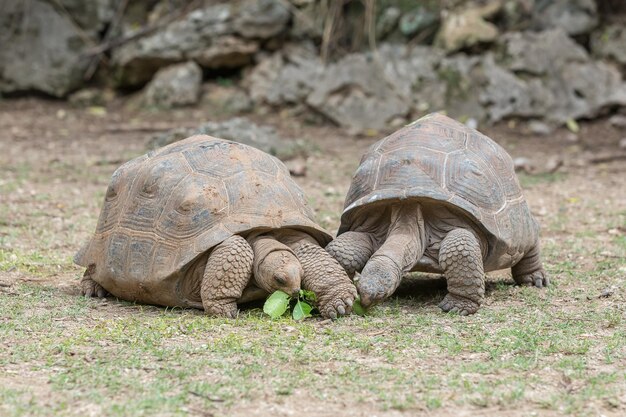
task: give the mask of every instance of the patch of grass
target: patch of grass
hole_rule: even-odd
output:
[[[537,185],[548,184],[564,181],[567,177],[567,174],[559,172],[553,173],[546,173],[528,174],[521,172],[517,174],[520,184],[524,188],[531,188],[537,186]]]
[[[0,270],[5,272],[18,271],[23,273],[41,277],[50,275],[67,269],[72,264],[72,260],[67,258],[61,258],[51,254],[41,252],[36,250],[28,252],[17,250],[0,249]]]

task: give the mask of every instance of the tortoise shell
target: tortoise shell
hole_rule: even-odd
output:
[[[465,216],[483,232],[489,246],[484,269],[489,270],[513,266],[538,239],[538,227],[523,196],[514,168],[512,159],[503,148],[486,136],[444,115],[435,113],[421,118],[371,146],[362,159],[353,179],[345,201],[339,234],[349,230],[359,215],[359,208],[375,204],[391,203],[407,199],[417,199],[427,204],[444,204]]]
[[[165,305],[181,305],[174,291],[169,291],[166,282],[170,282],[172,289],[190,265],[203,254],[232,235],[260,229],[293,228],[307,232],[323,246],[331,240],[331,236],[316,223],[302,191],[292,179],[283,163],[276,158],[249,146],[200,134],[172,144],[127,162],[115,171],[109,185],[94,236],[75,257],[75,262],[81,266],[95,268],[92,278],[110,292],[121,298]]]

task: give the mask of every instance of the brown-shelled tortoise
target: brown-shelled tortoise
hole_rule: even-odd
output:
[[[94,236],[75,257],[76,263],[87,268],[81,283],[83,295],[103,297],[108,293],[125,300],[158,305],[203,308],[208,314],[234,317],[237,313],[237,303],[261,298],[278,289],[294,295],[301,287],[315,292],[322,317],[333,317],[349,313],[357,293],[353,283],[342,268],[323,248],[332,237],[316,223],[302,191],[291,178],[287,169],[278,159],[250,146],[202,135],[188,138],[129,161],[116,170],[110,182]]]
[[[516,284],[540,287],[548,285],[548,278],[540,262],[539,228],[524,198],[510,157],[503,148],[479,132],[441,114],[429,114],[376,143],[365,154],[354,176],[346,198],[338,237],[326,247],[352,277],[360,271],[354,279],[364,307],[375,304],[390,296],[398,286],[403,275],[410,271],[443,273],[447,280],[448,293],[439,306],[445,311],[455,311],[463,315],[475,313],[484,299],[484,272],[512,267],[512,274]]]

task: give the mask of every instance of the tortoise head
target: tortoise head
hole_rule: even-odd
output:
[[[304,272],[300,263],[294,254],[288,250],[276,250],[267,254],[260,262],[255,273],[255,279],[259,287],[270,293],[279,290],[293,296],[297,295],[300,289],[302,277]]]

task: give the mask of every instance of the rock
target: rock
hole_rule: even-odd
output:
[[[506,56],[502,59],[507,62],[507,66],[510,70],[539,75],[557,71],[565,64],[571,62],[583,62],[588,60],[588,56],[584,48],[575,42],[561,29],[555,29],[542,32],[512,32],[502,37]]]
[[[113,19],[118,6],[121,0],[92,0],[88,1],[82,0],[58,0],[58,2],[81,28],[85,32],[96,38],[98,34],[105,30],[108,24]],[[53,5],[56,1],[47,1]]]
[[[376,62],[373,57],[365,54],[352,54],[346,56],[334,64],[329,65],[317,80],[312,91],[306,99],[306,103],[353,134],[372,129],[377,130],[385,128],[394,117],[406,115],[410,110],[410,103],[406,100],[391,87],[391,83],[387,81],[382,69],[382,61]]]
[[[204,134],[241,143],[258,148],[283,160],[292,158],[306,152],[307,145],[304,142],[284,139],[278,135],[274,128],[267,126],[260,126],[245,118],[235,118],[222,122],[207,122],[194,129],[179,128],[153,137],[148,144],[148,148],[155,149],[164,146],[195,134]]]
[[[215,39],[208,48],[191,52],[189,56],[204,68],[212,69],[231,68],[236,68],[243,67],[251,63],[253,55],[258,51],[259,47],[257,41],[251,41],[232,36],[223,36]]]
[[[311,1],[298,10],[298,12],[293,14],[292,18],[293,20],[290,31],[290,37],[294,39],[311,40],[318,40],[322,38],[326,18],[326,14],[322,9],[322,3],[318,1]]]
[[[194,104],[198,102],[199,98],[202,79],[202,70],[195,62],[188,62],[186,63],[173,65],[162,69],[158,71],[153,79],[146,88],[145,95],[145,105],[161,108],[171,108]]]
[[[434,28],[439,22],[439,12],[437,11],[430,10],[423,6],[421,6],[406,13],[400,18],[399,25],[399,29],[402,34],[408,37],[413,36],[427,29]]]
[[[609,118],[609,123],[613,126],[619,128],[626,128],[626,116],[617,114]]]
[[[483,6],[472,5],[468,8],[460,10],[455,10],[444,16],[441,27],[436,36],[435,44],[450,52],[473,46],[479,43],[487,43],[492,42],[498,37],[498,30],[496,26],[484,20],[499,12],[502,6],[501,0],[494,0]]]
[[[543,136],[548,135],[552,133],[554,129],[548,124],[538,120],[533,120],[529,122],[528,127],[530,132],[534,134]]]
[[[518,157],[513,159],[514,168],[516,172],[522,171],[526,173],[531,174],[535,171],[535,167],[529,159],[525,157]]]
[[[275,36],[284,31],[291,15],[285,4],[278,0],[248,0],[242,5],[239,13],[234,20],[233,25],[235,31],[244,37],[249,38],[253,38],[266,39]]]
[[[210,48],[215,39],[233,34],[232,23],[233,17],[232,6],[228,4],[218,4],[195,10],[184,17],[169,24],[160,30],[114,49],[112,56],[112,63],[116,68],[116,80],[119,86],[133,86],[140,85],[150,80],[158,69],[171,64],[188,60],[192,54]]]
[[[548,88],[553,92],[555,98],[553,110],[546,117],[554,121],[564,122],[570,119],[592,118],[600,114],[602,110],[616,106],[626,106],[626,85],[621,78],[619,71],[612,67],[600,61],[591,61],[583,63],[574,63],[564,66],[559,73],[548,79],[546,83]]]
[[[376,25],[376,39],[383,39],[396,29],[399,20],[401,15],[401,11],[396,7],[386,7],[377,20]]]
[[[590,46],[594,55],[613,60],[622,66],[624,72],[626,72],[626,29],[624,25],[614,24],[593,32],[591,38]]]
[[[258,41],[240,38],[235,35],[240,35],[246,38],[265,39],[284,31],[289,20],[289,12],[279,1],[273,0],[256,1],[218,3],[194,10],[182,18],[171,23],[151,34],[127,43],[114,50],[112,56],[112,63],[116,70],[116,79],[119,86],[136,86],[147,82],[158,69],[168,65],[193,59],[202,66],[209,69],[236,68],[248,65],[258,50]]]
[[[505,0],[501,11],[502,17],[502,23],[504,27],[510,30],[519,30],[527,27],[530,21],[535,0]]]
[[[482,62],[482,69],[485,80],[485,85],[479,94],[480,102],[486,109],[488,117],[491,122],[496,122],[510,116],[520,116],[527,117],[538,116],[537,113],[541,111],[541,107],[537,106],[533,97],[540,92],[540,87],[538,83],[528,82],[517,77],[511,72],[499,66],[495,63],[492,55],[487,53]]]
[[[470,56],[460,53],[445,58],[439,63],[436,73],[439,81],[433,84],[428,83],[426,87],[431,90],[430,101],[439,99],[440,103],[432,109],[444,108],[451,117],[458,118],[465,118],[472,117],[478,120],[485,120],[487,115],[483,100],[488,100],[485,95],[481,96],[486,80],[483,73],[481,57],[477,56]],[[416,91],[423,92],[423,87]]]
[[[205,83],[203,87],[204,91],[202,95],[202,101],[203,107],[207,109],[212,115],[226,115],[231,116],[249,112],[253,110],[253,104],[248,94],[239,88],[234,86],[223,86],[216,83]]]
[[[537,0],[533,11],[532,24],[533,28],[539,30],[544,30],[556,28],[560,28],[570,35],[579,35],[589,33],[598,23],[598,16],[596,2],[593,0]]]
[[[305,100],[311,92],[324,72],[324,68],[322,63],[314,49],[306,47],[291,45],[263,60],[249,73],[244,81],[244,85],[248,88],[251,98],[256,102],[277,105],[288,103],[297,103]]]
[[[626,137],[622,138],[619,142],[619,148],[622,149],[626,149]]]
[[[503,39],[505,52],[500,62],[515,74],[520,74],[523,78],[515,76],[516,80],[510,79],[512,88],[516,85],[519,93],[527,93],[525,100],[510,98],[523,106],[514,106],[500,112],[502,117],[512,115],[532,117],[542,117],[549,121],[564,123],[568,120],[594,117],[607,107],[626,105],[626,86],[617,70],[602,62],[591,61],[585,50],[568,37],[561,28],[547,31],[535,33],[529,32],[508,34]]]
[[[0,37],[0,93],[39,91],[57,97],[63,97],[80,86],[90,60],[83,55],[85,48],[85,42],[79,31],[68,17],[58,13],[54,7],[47,2],[40,0],[33,0],[28,2],[4,1],[0,15],[0,24],[3,29]]]

